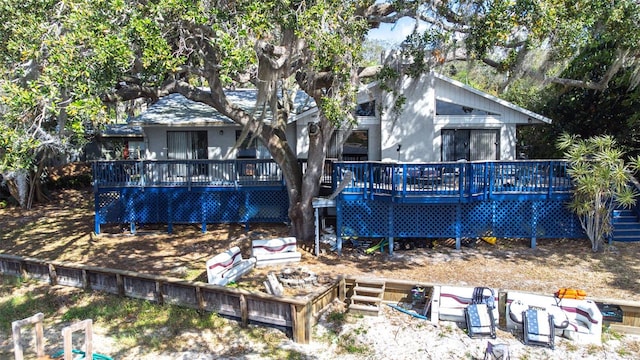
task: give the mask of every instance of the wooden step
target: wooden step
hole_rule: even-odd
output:
[[[382,299],[379,297],[368,296],[360,295],[353,295],[351,298],[352,303],[363,303],[363,302],[376,304],[380,303]]]
[[[355,287],[354,288],[354,293],[363,294],[379,294],[384,293],[384,287],[375,287],[361,286],[357,286]]]
[[[357,280],[353,289],[353,293],[348,302],[348,310],[351,312],[367,315],[379,315],[381,310],[381,304],[384,296],[385,286],[384,281],[374,280]]]
[[[357,304],[350,304],[347,310],[351,313],[372,316],[378,316],[380,313],[380,306],[369,305]]]

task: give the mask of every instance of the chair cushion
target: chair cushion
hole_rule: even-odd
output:
[[[549,314],[545,311],[533,309],[526,310],[527,321],[527,328],[526,330],[528,334],[546,336],[551,336],[551,330],[549,324]]]
[[[491,319],[488,312],[488,308],[486,304],[470,304],[467,309],[469,315],[470,325],[473,327],[485,327],[491,325]]]

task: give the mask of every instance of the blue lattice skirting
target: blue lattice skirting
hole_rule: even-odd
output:
[[[450,237],[454,238],[492,236],[502,238],[510,237],[517,238],[580,238],[585,236],[578,219],[566,206],[566,201],[558,200],[490,200],[467,203],[441,204],[400,204],[389,202],[364,199],[339,199],[337,205],[338,228],[342,229],[342,233],[362,237],[427,238],[435,238]]]
[[[288,196],[285,187],[278,187],[249,189],[245,188],[205,188],[141,187],[101,189],[95,193],[95,232],[100,234],[100,226],[104,224],[161,224],[168,224],[170,228],[173,223],[191,223],[202,224],[205,230],[206,224],[225,223],[288,222]]]

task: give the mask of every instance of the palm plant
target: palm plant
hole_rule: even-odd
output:
[[[565,153],[564,157],[569,163],[569,173],[575,186],[573,198],[569,205],[570,209],[578,215],[582,226],[590,240],[594,252],[600,250],[606,238],[610,236],[613,230],[612,223],[612,213],[616,207],[629,208],[635,205],[637,193],[630,184],[633,179],[633,172],[640,169],[640,156],[631,159],[627,162],[624,161],[624,153],[617,144],[614,138],[608,135],[595,136],[587,139],[565,133],[558,140],[557,147]]]

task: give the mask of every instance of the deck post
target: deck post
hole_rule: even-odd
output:
[[[338,255],[341,256],[342,254],[342,245],[343,247],[342,238],[342,220],[341,201],[337,201],[336,204],[336,243]]]
[[[98,186],[98,180],[96,175],[97,173],[97,166],[96,162],[92,162],[92,172],[94,180],[93,182],[94,204],[95,215],[94,216],[94,230],[95,234],[100,234],[101,229],[100,226],[100,207],[99,196],[100,194]]]
[[[95,211],[94,220],[94,230],[95,234],[100,234],[101,230],[100,222],[100,208],[99,197],[100,195],[98,190],[97,189],[97,185],[94,185],[94,207]]]
[[[393,235],[395,234],[394,225],[394,212],[395,206],[391,203],[388,208],[389,209],[388,214],[388,235],[389,255],[393,255]]]
[[[456,232],[456,250],[460,250],[461,246],[461,238],[462,228],[461,230],[462,224],[462,218],[461,203],[456,204],[456,228],[455,226]]]
[[[167,231],[170,235],[173,231],[173,200],[173,196],[167,196],[167,222],[168,222],[167,227]]]
[[[537,202],[532,202],[532,222],[531,227],[532,231],[531,238],[531,242],[530,247],[535,250],[536,246],[537,225]]]
[[[547,178],[548,184],[548,196],[550,199],[553,193],[553,187],[554,169],[553,162],[551,161],[549,161],[548,166],[548,180]]]

